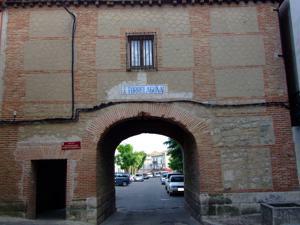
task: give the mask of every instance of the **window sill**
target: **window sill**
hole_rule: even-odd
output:
[[[155,72],[159,70],[156,68],[127,68],[127,72]]]

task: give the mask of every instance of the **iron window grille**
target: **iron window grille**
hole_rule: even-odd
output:
[[[145,70],[155,70],[156,68],[156,44],[155,33],[130,33],[128,34],[127,35],[127,69],[128,71]]]

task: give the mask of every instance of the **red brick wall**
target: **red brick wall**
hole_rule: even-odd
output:
[[[254,98],[222,98],[216,96],[215,78],[213,77],[214,69],[211,64],[211,54],[209,42],[209,38],[215,35],[210,30],[209,10],[213,7],[219,7],[214,5],[210,6],[205,5],[193,7],[187,5],[187,9],[190,17],[191,33],[194,43],[194,66],[187,69],[193,71],[194,81],[193,91],[194,95],[193,99],[199,101],[218,100],[222,102],[228,100],[242,103],[260,100],[271,101],[287,101],[287,93],[282,94],[277,91],[279,82],[281,89],[286,90],[285,83],[283,60],[275,55],[281,53],[278,20],[276,12],[272,11],[272,6],[277,7],[269,3],[261,3],[255,4],[249,3],[251,7],[255,5],[258,11],[259,33],[263,38],[266,55],[266,65],[262,66],[265,89],[265,96]],[[17,9],[9,8],[9,13],[7,53],[5,88],[3,108],[2,111],[2,119],[13,119],[13,111],[17,111],[17,119],[28,118],[32,119],[36,118],[55,117],[56,115],[48,115],[44,111],[43,115],[24,115],[24,104],[36,104],[36,110],[42,107],[46,107],[52,104],[57,104],[62,107],[70,107],[69,102],[51,101],[31,101],[25,100],[25,90],[21,87],[25,86],[27,72],[23,70],[24,42],[30,39],[28,32],[29,24],[29,14],[31,10],[38,10],[37,8],[27,9]],[[96,31],[96,26],[97,10],[106,10],[103,8],[99,9],[93,8],[85,8],[71,9],[77,13],[78,20],[76,38],[76,46],[77,56],[76,60],[75,93],[76,104],[83,107],[97,105],[97,73],[105,73],[105,70],[99,72],[95,67],[95,50],[96,38],[101,38],[120,39],[120,55],[121,69],[113,70],[116,72],[121,72],[126,70],[126,60],[125,35],[121,35],[117,37],[97,36]],[[158,67],[160,71],[170,71],[175,70],[172,68],[164,68],[161,64],[161,36],[159,30],[155,30],[158,34]],[[238,33],[228,33],[224,34],[216,34],[220,36],[233,35],[243,36]],[[233,8],[237,5],[222,5],[221,7],[229,7]],[[146,28],[137,31],[151,31],[154,29]],[[124,34],[130,29],[123,29],[120,34]],[[68,74],[71,71],[63,71]],[[65,116],[70,116],[66,112]],[[18,18],[22,18],[21,22]]]
[[[20,164],[16,162],[14,156],[14,152],[16,148],[17,138],[17,126],[10,126],[8,127],[1,127],[0,132],[0,146],[1,152],[0,175],[1,179],[0,186],[0,191],[1,195],[0,200],[5,202],[6,201],[17,201],[21,200],[20,195],[19,183],[22,178],[22,168]]]
[[[167,117],[171,122],[188,129],[195,138],[198,152],[194,154],[193,165],[200,170],[193,190],[197,187],[199,192],[217,193],[226,192],[277,191],[288,191],[295,190],[298,186],[294,148],[292,137],[289,111],[284,108],[275,106],[267,107],[229,108],[206,108],[194,103],[178,104],[172,103],[161,106],[153,104],[123,104],[91,113],[80,113],[79,121],[63,124],[40,124],[28,125],[33,131],[22,125],[0,126],[0,201],[22,201],[33,202],[32,198],[30,174],[31,168],[30,160],[49,158],[61,158],[68,159],[67,203],[69,207],[74,200],[83,200],[91,196],[96,196],[97,188],[96,182],[97,176],[96,168],[97,148],[98,141],[105,131],[119,121],[130,118],[139,117],[143,111],[149,116],[158,118]],[[259,33],[262,36],[266,54],[266,63],[262,66],[263,74],[265,95],[261,97],[248,97],[222,98],[216,96],[216,83],[212,63],[209,39],[213,35],[210,28],[209,10],[213,7],[236,7],[236,5],[210,5],[184,6],[188,12],[191,29],[189,36],[193,38],[194,67],[184,69],[193,71],[193,101],[209,101],[221,103],[239,103],[263,101],[287,101],[287,97],[283,62],[281,58],[276,57],[276,52],[280,53],[280,45],[279,28],[277,14],[271,9],[277,5],[270,3],[248,3],[252,6],[257,6]],[[237,189],[225,190],[222,181],[221,149],[214,145],[212,138],[213,134],[212,128],[213,120],[223,118],[246,117],[252,116],[260,117],[267,116],[272,117],[275,137],[275,143],[268,145],[254,145],[253,148],[262,146],[270,148],[272,173],[272,188],[264,189]],[[37,108],[54,103],[60,108],[67,102],[51,101],[41,101],[31,102],[25,101],[25,86],[27,73],[24,69],[24,43],[29,40],[29,17],[31,11],[38,11],[42,9],[37,8],[8,8],[8,19],[4,99],[1,119],[9,120],[13,119],[13,111],[18,111],[17,120],[28,119],[44,118],[45,114],[41,116],[24,115],[24,104],[36,104]],[[71,8],[76,14],[78,19],[76,39],[75,99],[77,107],[90,107],[102,103],[97,100],[97,73],[113,72],[95,69],[96,53],[95,47],[97,38],[120,39],[120,68],[114,72],[122,72],[126,70],[125,33],[131,29],[125,28],[120,31],[121,36],[100,36],[96,34],[97,12],[106,8],[87,7]],[[57,131],[64,139],[74,131],[83,132],[77,135],[82,139],[82,150],[72,152],[61,152],[60,143],[49,145],[41,143],[19,143],[29,139],[24,131],[32,132],[31,136],[46,135],[51,126],[57,126]],[[161,60],[162,56],[162,40],[160,30],[156,30],[158,41],[158,68],[162,71],[171,71],[176,69],[163,67]],[[222,36],[244,35],[239,33],[216,34]],[[136,31],[154,31],[147,27]],[[46,74],[50,71],[35,71],[35,74],[42,73]],[[43,10],[54,10],[44,6]],[[71,161],[77,166],[72,167]],[[63,72],[70,73],[69,69]],[[121,11],[122,7],[116,6]],[[279,92],[278,87],[283,91]],[[53,117],[56,115],[47,115]]]

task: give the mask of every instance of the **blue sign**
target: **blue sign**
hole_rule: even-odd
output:
[[[145,94],[149,95],[154,94],[163,94],[167,92],[167,86],[165,85],[135,85],[133,86],[123,86],[122,89],[122,94],[125,95],[141,95]]]

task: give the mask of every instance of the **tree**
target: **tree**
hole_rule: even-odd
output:
[[[135,161],[135,156],[133,153],[133,149],[132,145],[128,144],[124,145],[120,145],[117,147],[118,155],[115,156],[116,164],[120,166],[120,168],[126,171],[127,172],[129,172],[130,168],[134,165]]]
[[[135,163],[133,167],[137,170],[141,169],[143,167],[146,157],[147,156],[145,152],[141,151],[139,152],[134,152],[135,158]]]
[[[178,142],[173,139],[169,138],[169,140],[163,143],[166,145],[167,145],[168,150],[167,155],[169,155],[170,156],[169,167],[174,170],[178,171],[183,172],[183,161],[182,150],[181,145],[177,143]]]
[[[118,153],[115,157],[116,164],[120,166],[125,172],[136,173],[143,165],[146,158],[146,153],[142,151],[136,152],[133,151],[133,149],[132,145],[128,144],[124,145],[119,145],[117,148]]]

